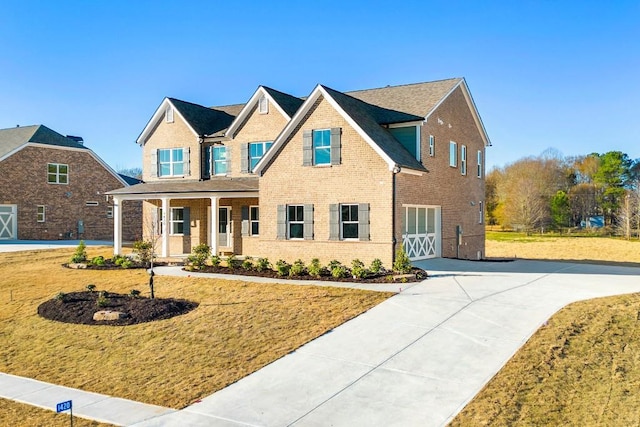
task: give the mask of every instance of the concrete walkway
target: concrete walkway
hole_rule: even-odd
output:
[[[442,426],[452,419],[480,390],[541,325],[560,308],[573,301],[640,291],[640,268],[532,261],[496,262],[471,262],[437,259],[418,263],[430,273],[430,279],[410,287],[365,313],[236,383],[180,411],[127,402],[130,407],[111,405],[109,418],[87,412],[83,416],[120,425],[134,425],[138,427],[169,426],[384,426]],[[22,383],[11,376],[0,375],[0,395],[44,407],[66,399],[65,394],[53,389],[21,392]],[[79,400],[94,394],[77,391]],[[42,395],[41,401],[30,396]]]

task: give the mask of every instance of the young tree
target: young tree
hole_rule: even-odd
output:
[[[551,214],[552,222],[553,226],[557,228],[566,227],[570,225],[571,219],[571,212],[570,201],[569,197],[566,192],[562,190],[558,190],[551,200]]]

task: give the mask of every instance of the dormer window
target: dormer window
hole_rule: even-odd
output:
[[[165,111],[165,119],[167,123],[173,123],[174,121],[174,112],[172,107],[170,106],[169,105]]]
[[[258,105],[258,109],[260,114],[267,114],[269,109],[269,103],[267,97],[263,95],[259,99]]]

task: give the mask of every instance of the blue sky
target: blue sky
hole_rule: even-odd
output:
[[[487,150],[487,167],[499,166],[553,147],[565,155],[621,150],[633,158],[640,158],[640,47],[640,1],[630,1],[400,1],[307,1],[303,2],[255,1],[64,1],[0,0],[0,128],[41,123],[63,134],[81,135],[87,145],[115,169],[141,166],[141,148],[134,142],[165,95],[208,106],[246,102],[260,84],[299,96],[307,96],[318,82],[345,91],[465,76],[493,146]]]

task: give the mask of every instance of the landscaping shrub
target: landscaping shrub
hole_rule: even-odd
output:
[[[396,258],[393,264],[393,271],[397,273],[404,274],[410,273],[412,270],[412,266],[408,256],[405,251],[403,247],[401,246],[396,253]]]
[[[219,267],[221,260],[219,256],[217,255],[212,255],[210,259],[212,266],[215,268]]]
[[[90,260],[90,264],[96,266],[104,266],[105,264],[105,260],[103,256],[96,256]]]
[[[322,276],[323,268],[318,258],[312,258],[311,262],[307,268],[308,274],[313,277],[318,277]]]
[[[376,258],[372,262],[369,268],[369,270],[374,274],[384,273],[384,268],[380,259]]]
[[[96,303],[97,307],[104,307],[108,305],[109,301],[108,296],[108,292],[104,291],[101,291],[98,296]]]
[[[125,256],[121,255],[114,255],[114,256],[112,259],[113,263],[118,266],[121,266],[123,262],[127,259]]]
[[[123,269],[127,269],[132,267],[134,263],[132,262],[134,261],[127,257],[126,257],[121,261],[120,265]]]
[[[147,265],[151,262],[153,255],[153,245],[151,241],[138,240],[133,243],[133,251],[137,256],[139,260],[143,265]]]
[[[292,276],[302,276],[305,272],[305,266],[302,260],[300,259],[299,259],[294,262],[289,271],[289,275]]]
[[[136,289],[132,289],[129,293],[129,296],[132,298],[139,298],[141,293],[140,291]]]
[[[248,256],[246,256],[241,265],[243,269],[248,271],[253,269],[254,266],[253,263],[252,257]]]
[[[354,279],[355,278],[361,279],[366,278],[368,272],[367,271],[364,264],[361,260],[357,259],[353,259],[352,264],[351,273]]]
[[[86,246],[84,240],[80,240],[78,245],[71,259],[71,263],[82,263],[87,261],[87,257]]]
[[[187,257],[187,262],[191,265],[197,269],[202,269],[206,265],[206,261],[210,254],[210,247],[206,244],[203,243],[196,246],[192,249],[192,254]]]
[[[347,268],[338,262],[337,264],[334,263],[332,268],[331,269],[331,273],[332,277],[338,279],[347,277],[348,273]]]
[[[288,276],[291,266],[290,264],[283,260],[278,260],[275,265],[277,274],[280,276]]]
[[[58,292],[54,297],[55,300],[61,302],[65,302],[66,298],[66,294],[63,292]]]
[[[86,287],[86,289],[90,292],[94,292],[96,288],[96,285],[94,284],[88,284]]]
[[[267,258],[258,258],[255,267],[257,272],[267,271],[265,270],[271,269],[271,264]]]
[[[235,254],[231,253],[227,258],[227,265],[230,269],[234,270],[240,266],[241,264],[241,262],[237,259]]]

